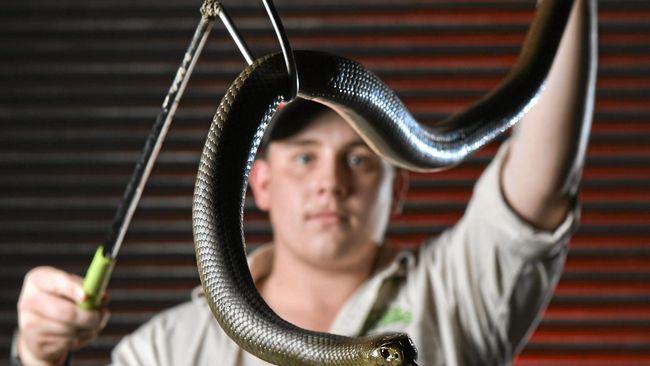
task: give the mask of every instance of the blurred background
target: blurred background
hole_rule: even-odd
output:
[[[0,365],[7,364],[10,342],[17,321],[15,307],[24,274],[35,265],[52,265],[83,275],[97,245],[103,241],[125,186],[200,16],[200,0],[8,0],[0,4]],[[565,272],[542,322],[516,363],[521,365],[650,365],[650,0],[600,0],[600,62],[595,119],[584,178],[582,225],[573,241]],[[294,48],[324,50],[359,60],[393,87],[420,121],[434,123],[469,105],[501,80],[513,64],[534,10],[535,0],[421,1],[393,0],[275,0]],[[217,24],[195,71],[125,241],[110,287],[112,318],[104,333],[92,346],[77,353],[76,365],[104,365],[115,342],[159,311],[189,299],[189,291],[198,284],[191,233],[191,200],[199,155],[214,112],[226,88],[245,65],[221,24]],[[415,174],[403,217],[393,221],[388,237],[408,248],[454,224],[461,215],[476,179],[499,145],[494,143],[460,166],[438,174]],[[223,0],[256,56],[278,51],[274,35],[259,1]],[[245,230],[251,248],[270,239],[269,223],[250,201],[247,206]]]

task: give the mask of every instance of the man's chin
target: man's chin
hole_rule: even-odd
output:
[[[348,237],[337,232],[329,232],[327,233],[321,233],[317,235],[310,240],[310,245],[308,249],[308,255],[316,265],[339,268],[348,264],[355,257],[360,256],[356,252],[361,249],[358,244]]]

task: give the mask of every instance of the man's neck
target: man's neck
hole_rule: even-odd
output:
[[[358,261],[357,265],[334,269],[309,263],[297,259],[289,252],[280,246],[276,246],[274,250],[272,271],[267,277],[259,280],[257,284],[264,299],[275,312],[287,321],[304,328],[317,331],[328,331],[337,314],[345,303],[361,284],[368,279],[374,269],[380,247],[369,248],[367,252],[362,255],[363,259]]]

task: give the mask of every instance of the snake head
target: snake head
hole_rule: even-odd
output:
[[[416,362],[417,358],[417,351],[411,339],[404,333],[378,335],[369,353],[370,364],[377,366],[417,366]]]

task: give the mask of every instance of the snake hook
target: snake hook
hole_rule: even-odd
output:
[[[293,50],[290,44],[280,17],[276,10],[272,0],[261,0],[268,15],[276,35],[279,45],[280,45],[291,84],[290,89],[290,101],[297,97],[299,88],[299,78]],[[206,0],[202,6],[201,11],[204,17],[211,18],[219,17],[242,54],[249,66],[253,63],[254,57],[229,16],[221,4],[216,0]]]

